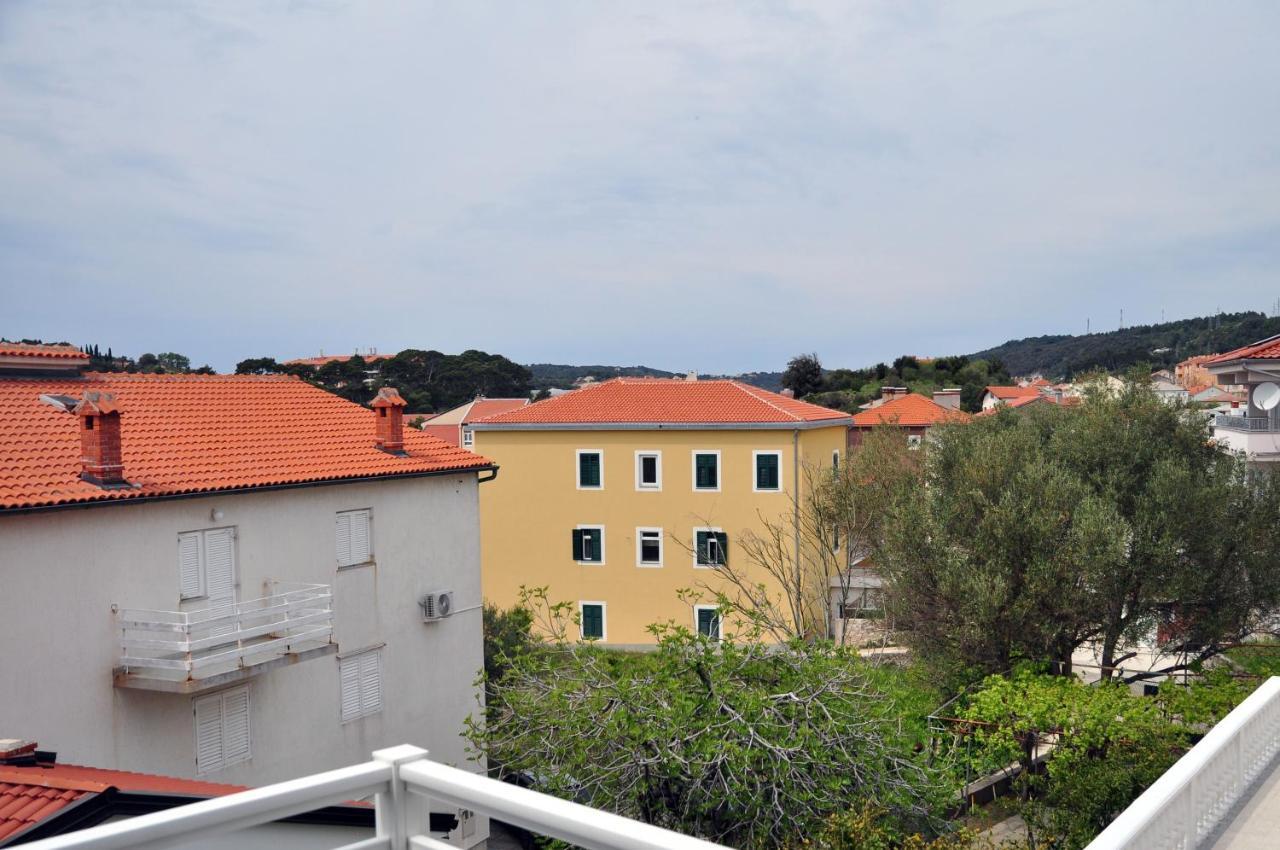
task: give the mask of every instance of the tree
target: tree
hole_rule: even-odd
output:
[[[802,398],[820,390],[823,385],[823,374],[821,364],[815,353],[798,355],[790,360],[781,380],[783,387],[792,390],[795,398]]]
[[[467,733],[478,751],[537,789],[647,822],[742,847],[776,847],[815,828],[824,818],[847,807],[849,799],[865,800],[893,812],[901,824],[925,825],[947,794],[902,734],[895,704],[872,685],[857,654],[826,644],[788,644],[775,650],[755,640],[716,642],[682,627],[654,626],[658,643],[654,653],[625,654],[564,640],[570,605],[546,605],[546,590],[526,591],[523,604],[537,607],[557,638],[548,645],[507,658],[508,670],[493,689],[487,726],[472,718]]]
[[[236,363],[235,374],[255,374],[260,375],[279,374],[284,371],[280,364],[272,357],[261,357],[257,358],[249,358]]]
[[[1170,660],[1158,669],[1128,674],[1126,680],[1154,677],[1197,665],[1259,628],[1280,601],[1280,476],[1247,476],[1243,460],[1223,452],[1210,442],[1204,418],[1157,399],[1143,375],[1133,374],[1120,394],[1108,394],[1095,385],[1082,405],[999,415],[934,430],[919,486],[902,490],[890,509],[874,554],[888,581],[890,607],[924,657],[961,676],[1006,671],[1017,659],[1054,660],[1058,672],[1070,672],[1072,652],[1086,644],[1097,644],[1105,673],[1131,656],[1128,649],[1164,623],[1174,637],[1161,648]]]
[[[190,360],[187,356],[174,352],[164,352],[156,355],[158,365],[163,372],[174,374],[181,374],[191,372]]]

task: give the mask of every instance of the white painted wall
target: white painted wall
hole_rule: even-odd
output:
[[[114,688],[111,680],[119,649],[112,607],[178,610],[177,536],[180,531],[235,525],[240,599],[260,597],[267,579],[331,584],[334,589],[335,640],[341,653],[384,642],[384,711],[346,724],[340,723],[338,661],[331,655],[272,670],[250,679],[252,760],[200,778],[236,784],[259,785],[368,760],[372,750],[407,742],[430,749],[432,758],[466,767],[462,721],[477,708],[473,682],[482,663],[477,485],[475,473],[406,480],[357,483],[129,505],[112,505],[0,517],[0,736],[33,739],[67,762],[185,777],[195,776],[192,696]],[[367,506],[373,510],[374,565],[337,570],[335,555],[334,513]],[[422,592],[441,589],[455,590],[455,615],[438,623],[422,624],[417,599]],[[215,523],[209,514],[216,507],[224,517]]]

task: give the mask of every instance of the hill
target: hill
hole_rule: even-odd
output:
[[[1257,311],[1180,320],[1152,325],[1135,326],[1105,333],[1030,337],[1006,342],[1001,345],[969,355],[970,360],[980,359],[1001,362],[1012,375],[1042,374],[1050,378],[1066,378],[1095,369],[1117,372],[1140,362],[1150,363],[1153,368],[1169,368],[1190,356],[1226,351],[1280,333],[1280,316],[1268,318]]]
[[[532,386],[535,391],[554,388],[571,389],[577,380],[588,376],[600,381],[618,377],[647,377],[668,378],[683,377],[683,373],[676,373],[645,366],[570,365],[566,364],[531,364],[526,367],[532,373]],[[736,375],[700,375],[705,379],[728,377],[772,391],[780,391],[782,372],[753,372]]]

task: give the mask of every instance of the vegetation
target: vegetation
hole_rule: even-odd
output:
[[[643,366],[633,366],[627,367],[596,365],[577,365],[540,363],[529,365],[531,388],[536,391],[547,389],[572,389],[579,379],[590,377],[597,381],[602,381],[617,377],[654,377],[667,378],[678,377],[675,373]]]
[[[1274,557],[1280,549],[1280,475],[1248,476],[1242,459],[1221,452],[1209,440],[1204,419],[1157,399],[1139,369],[1116,395],[1094,386],[1083,405],[985,417],[970,424],[936,428],[919,480],[928,486],[902,487],[889,507],[879,538],[871,542],[875,560],[888,580],[890,607],[920,655],[957,680],[1008,670],[1017,660],[1054,660],[1060,673],[1070,672],[1072,652],[1087,642],[1097,642],[1107,672],[1132,656],[1123,649],[1161,627],[1168,633],[1164,651],[1175,659],[1159,670],[1129,675],[1129,680],[1196,666],[1264,626],[1263,615],[1280,603],[1280,575]]]
[[[816,354],[803,354],[795,357],[790,360],[783,374],[782,381],[783,387],[792,391],[795,398],[805,398],[821,390],[824,385],[824,376],[821,364]]]
[[[469,401],[480,395],[492,397],[527,397],[530,393],[530,373],[527,369],[500,355],[470,349],[456,356],[407,348],[391,358],[377,361],[374,365],[359,356],[329,362],[319,367],[301,364],[285,365],[266,357],[246,359],[237,364],[236,374],[292,374],[351,401],[364,404],[384,385],[397,387],[412,413],[440,412]]]
[[[104,355],[99,346],[95,344],[80,347],[90,358],[90,371],[166,374],[214,374],[214,370],[207,365],[192,369],[189,357],[176,352],[144,353],[135,360],[122,355],[116,356],[109,347]]]
[[[1068,379],[1098,369],[1120,373],[1139,363],[1148,363],[1157,368],[1169,368],[1191,356],[1227,351],[1276,334],[1280,333],[1280,316],[1267,317],[1256,311],[1180,320],[1153,325],[1135,326],[1105,333],[1031,337],[1012,341],[971,355],[975,359],[999,358],[1017,375],[1041,373],[1048,377]]]
[[[855,411],[858,406],[879,397],[881,388],[887,386],[900,386],[928,397],[937,389],[956,387],[961,388],[961,407],[972,413],[980,409],[983,394],[987,385],[1007,385],[1013,380],[999,359],[972,359],[963,356],[926,359],[905,355],[894,360],[892,364],[879,363],[872,367],[860,369],[837,369],[825,372],[821,387],[807,397],[810,401],[842,410]]]
[[[545,589],[526,592],[524,602],[552,638],[545,646],[501,657],[507,671],[492,689],[488,724],[472,721],[468,733],[477,751],[486,755],[508,776],[545,791],[655,824],[745,848],[776,848],[800,835],[809,835],[856,799],[886,811],[885,828],[910,833],[936,825],[950,785],[917,754],[921,742],[898,723],[902,711],[890,694],[880,691],[857,654],[825,643],[789,643],[775,651],[762,643],[758,632],[718,643],[672,624],[653,626],[658,648],[650,654],[624,654],[566,640],[570,605],[548,603]]]

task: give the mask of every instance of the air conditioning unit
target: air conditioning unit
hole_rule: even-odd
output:
[[[452,613],[453,605],[453,592],[448,590],[424,593],[419,600],[419,605],[422,611],[423,622],[434,622],[446,618]]]

